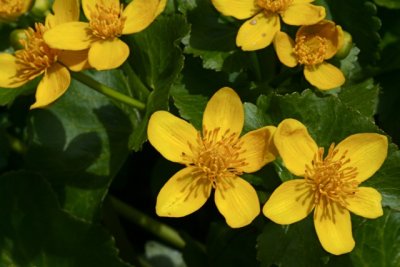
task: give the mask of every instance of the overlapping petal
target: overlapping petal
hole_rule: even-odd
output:
[[[60,24],[73,21],[78,21],[79,19],[80,9],[79,0],[64,0],[62,1],[54,1],[53,7],[52,8],[54,12],[54,15],[49,14],[51,15],[46,16],[46,25],[53,27],[59,24]]]
[[[260,206],[257,194],[253,187],[246,181],[239,177],[234,177],[226,184],[221,184],[216,188],[215,195],[215,202],[218,209],[225,219],[228,225],[233,228],[237,228],[245,226],[251,223],[260,212]]]
[[[353,197],[347,199],[346,201],[347,203],[346,208],[352,212],[360,216],[373,219],[379,217],[383,215],[383,211],[381,202],[382,200],[382,196],[376,189],[368,187],[359,187],[355,193]]]
[[[261,12],[252,18],[248,20],[241,26],[239,30],[236,38],[236,42],[237,46],[241,47],[245,51],[249,51],[258,50],[266,47],[270,45],[275,35],[280,29],[280,23],[279,16],[275,14],[267,15]]]
[[[183,163],[185,162],[182,156],[184,154],[188,156],[192,156],[192,152],[190,148],[189,144],[195,145],[198,132],[191,124],[165,111],[158,111],[153,113],[149,121],[147,133],[148,133],[148,138],[151,144],[167,159],[171,161]]]
[[[344,84],[345,78],[343,74],[340,69],[331,64],[326,62],[323,62],[317,65],[310,65],[304,67],[304,76],[308,82],[316,87],[321,90],[327,90],[339,87]]]
[[[22,80],[17,78],[17,72],[18,68],[15,56],[11,55],[7,53],[0,53],[0,87],[9,88],[16,88],[21,86],[27,82],[29,82],[26,80]]]
[[[282,19],[286,24],[291,25],[311,25],[316,23],[320,21],[325,18],[326,14],[325,12],[325,8],[321,6],[318,6],[306,3],[299,3],[295,4],[289,5],[287,9],[281,14]]]
[[[67,22],[69,23],[64,23],[50,29],[45,32],[43,37],[45,41],[50,47],[58,49],[73,50],[83,50],[89,48],[93,41],[93,38],[90,32],[89,24],[84,22]]]
[[[130,34],[142,31],[144,29],[150,25],[154,20],[159,13],[163,3],[158,0],[134,0],[124,9],[123,14],[126,18],[122,34]]]
[[[290,224],[304,219],[314,208],[314,196],[310,189],[310,187],[304,179],[296,179],[294,180],[286,181],[276,189],[263,207],[263,214],[274,222],[281,224]]]
[[[89,64],[93,67],[98,70],[102,70],[113,69],[118,67],[123,64],[128,57],[130,52],[128,45],[119,39],[117,38],[113,38],[115,39],[99,40],[92,44],[89,50],[88,57]]]
[[[349,166],[357,168],[357,174],[356,178],[360,183],[371,177],[382,165],[387,155],[388,145],[388,141],[386,136],[374,133],[358,133],[360,134],[355,134],[348,137],[339,143],[336,147],[339,151],[339,152],[336,156],[337,159],[342,153],[346,153],[346,157],[350,159]]]
[[[274,142],[277,149],[284,162],[286,167],[294,174],[298,176],[303,176],[305,172],[306,165],[310,165],[314,157],[318,150],[318,146],[313,139],[309,134],[306,127],[300,122],[296,120],[292,119],[284,119],[278,126],[274,136]]]
[[[277,128],[273,126],[267,126],[262,128],[249,132],[241,138],[242,146],[242,152],[240,156],[241,158],[245,159],[247,164],[242,169],[244,172],[249,173],[257,171],[263,167],[266,164],[274,160],[276,156],[276,151],[275,147],[273,143],[273,136]]]
[[[289,67],[295,67],[298,63],[297,59],[294,53],[295,42],[293,40],[289,35],[284,32],[277,32],[275,36],[273,43],[274,44],[274,48],[280,61],[281,62],[285,65]]]
[[[254,15],[259,12],[260,12],[260,8],[257,4],[256,1],[250,0],[212,0],[212,3],[216,9],[224,15],[227,16],[232,16],[238,19],[246,19]]]
[[[335,255],[339,255],[350,252],[355,247],[355,242],[352,236],[352,231],[350,215],[348,210],[340,207],[339,205],[333,202],[327,206],[320,204],[315,207],[314,220],[314,225],[319,239],[324,249],[329,252]]]
[[[174,217],[182,217],[190,214],[202,207],[209,197],[211,192],[212,184],[207,178],[198,178],[193,176],[193,167],[187,167],[178,172],[170,178],[160,191],[157,197],[156,212],[159,216]]]
[[[65,50],[60,50],[58,56],[58,61],[59,61],[73,71],[79,71],[90,68],[91,67],[88,61],[88,49],[84,49],[86,50],[73,51]]]
[[[244,112],[242,103],[239,97],[235,91],[228,87],[224,87],[217,91],[211,98],[207,104],[203,116],[203,129],[210,130],[214,129],[219,128],[218,138],[222,136],[228,129],[230,133],[235,133],[240,134],[242,130],[244,122]]]

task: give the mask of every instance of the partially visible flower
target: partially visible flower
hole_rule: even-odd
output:
[[[0,22],[9,22],[14,21],[23,14],[28,11],[31,6],[32,2],[32,0],[0,0]]]
[[[310,25],[318,22],[325,18],[325,8],[321,6],[316,6],[309,3],[314,0],[212,0],[213,4],[218,11],[227,16],[232,16],[238,19],[249,19],[240,28],[236,38],[236,44],[244,50],[249,51],[261,49],[270,45],[274,38],[276,33],[280,31],[280,16],[287,25]]]
[[[225,218],[228,225],[234,228],[246,226],[260,213],[260,204],[255,190],[249,183],[240,177],[243,173],[253,173],[275,159],[275,152],[272,142],[272,137],[276,127],[268,126],[247,133],[240,137],[244,122],[244,110],[239,96],[230,88],[225,87],[216,92],[209,101],[203,115],[203,128],[202,132],[197,131],[191,124],[165,111],[157,111],[151,116],[148,127],[148,137],[151,144],[168,160],[187,165],[171,177],[158,194],[156,206],[156,211],[159,216],[176,217],[182,217],[192,213],[199,209],[210,196],[212,187],[215,189],[215,202],[218,209]]]
[[[46,26],[40,23],[36,23],[34,28],[28,28],[26,31],[26,39],[20,39],[24,49],[15,51],[14,55],[6,53],[0,53],[0,87],[7,88],[14,88],[19,87],[43,74],[43,77],[39,83],[36,93],[36,101],[30,108],[36,108],[45,106],[53,102],[65,93],[70,83],[70,75],[68,68],[75,71],[79,71],[88,67],[87,60],[87,51],[63,51],[50,48],[44,41],[43,35],[49,28],[64,22],[73,21],[79,18],[79,0],[55,0],[53,7],[55,15],[49,14],[46,18]]]
[[[304,75],[307,81],[319,89],[326,90],[341,86],[345,82],[345,78],[341,70],[331,64],[326,62],[326,60],[332,58],[342,46],[343,42],[343,32],[340,26],[331,21],[325,20],[313,25],[300,27],[296,34],[296,38],[294,42],[289,35],[283,32],[277,33],[274,42],[274,47],[280,61],[285,65],[289,67],[294,67],[298,64],[304,65]]]
[[[89,49],[88,59],[91,66],[98,70],[103,70],[117,68],[128,58],[130,52],[128,45],[119,39],[120,35],[136,33],[141,31],[150,25],[155,19],[164,9],[166,4],[166,0],[134,0],[124,9],[119,0],[82,0],[82,5],[85,15],[89,22],[72,22],[63,24],[53,28],[45,33],[44,37],[49,46],[57,49],[76,50]]]
[[[363,133],[351,135],[343,140],[336,147],[333,143],[324,157],[324,148],[319,148],[302,123],[293,119],[286,119],[278,125],[274,138],[275,145],[287,169],[296,176],[305,177],[301,179],[294,179],[283,183],[275,190],[263,208],[264,215],[278,224],[290,224],[304,219],[314,209],[314,224],[316,232],[323,247],[327,251],[336,255],[350,252],[354,247],[355,243],[353,239],[350,215],[349,211],[366,218],[377,218],[383,214],[381,203],[381,194],[373,188],[358,186],[364,181],[371,177],[382,165],[387,155],[388,141],[386,136],[374,133]]]

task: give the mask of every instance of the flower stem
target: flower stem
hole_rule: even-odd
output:
[[[72,72],[72,77],[88,86],[97,91],[120,102],[124,103],[141,110],[145,109],[145,104],[135,99],[125,95],[95,80],[91,77],[81,72]]]
[[[161,239],[178,248],[182,250],[185,246],[185,241],[181,237],[177,231],[169,226],[162,223],[152,218],[138,210],[132,207],[118,199],[110,195],[110,200],[116,212],[130,221],[142,227],[157,236]]]

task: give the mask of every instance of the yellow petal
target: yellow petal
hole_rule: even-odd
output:
[[[266,164],[274,160],[276,155],[276,149],[273,143],[273,136],[277,127],[271,126],[267,126],[256,130],[252,131],[248,133],[241,137],[241,141],[243,142],[242,149],[244,152],[240,154],[240,157],[245,159],[247,164],[242,169],[244,172],[249,173],[257,171],[263,167]]]
[[[246,21],[240,28],[237,35],[236,39],[236,43],[241,49],[245,51],[249,51],[258,50],[266,47],[270,45],[275,35],[280,29],[280,25],[279,16],[274,14],[266,16],[262,12],[254,17]]]
[[[99,40],[93,43],[89,51],[88,57],[89,63],[91,66],[98,70],[104,70],[113,69],[118,67],[123,64],[129,55],[129,47],[124,42],[117,38],[110,40]]]
[[[315,0],[293,0],[292,3],[293,4],[310,3],[314,1]]]
[[[321,6],[318,6],[306,3],[301,3],[297,4],[293,4],[288,7],[281,15],[284,22],[289,25],[311,25],[316,23],[320,21],[325,18],[326,13],[325,12],[325,8]]]
[[[147,132],[149,141],[153,146],[158,151],[167,159],[174,162],[184,163],[186,162],[182,156],[184,154],[188,156],[192,156],[192,152],[188,144],[196,145],[197,144],[196,140],[198,132],[191,124],[165,111],[158,111],[153,113],[149,121]]]
[[[306,127],[300,122],[294,119],[284,119],[278,126],[274,136],[274,142],[277,149],[284,162],[287,169],[294,174],[298,176],[304,176],[306,165],[310,165],[314,157],[318,150],[318,146],[308,132]]]
[[[50,29],[45,32],[43,37],[45,41],[50,47],[58,49],[73,50],[83,50],[89,48],[92,42],[92,37],[91,39],[89,24],[84,22],[68,22],[56,26]]]
[[[281,62],[285,65],[289,67],[294,67],[296,66],[298,62],[296,57],[294,53],[293,54],[294,50],[295,44],[291,37],[287,34],[283,32],[277,32],[273,41],[274,47],[278,57]]]
[[[338,255],[350,252],[354,248],[355,244],[354,240],[352,236],[352,231],[350,215],[348,210],[342,208],[335,203],[330,203],[327,207],[323,205],[317,205],[315,209],[314,218],[314,223],[317,234],[323,248],[331,254]]]
[[[339,87],[344,84],[345,78],[343,74],[340,69],[329,63],[323,61],[323,63],[316,65],[305,66],[304,71],[304,75],[307,81],[314,86],[321,90],[327,90]]]
[[[16,78],[18,65],[17,67],[16,59],[13,55],[6,53],[0,53],[0,87],[7,88],[16,88],[21,86],[27,82],[29,81],[27,80],[20,80]]]
[[[70,75],[68,69],[61,65],[57,63],[47,69],[44,75],[37,88],[36,95],[36,102],[29,108],[38,108],[46,106],[52,103],[65,93],[68,88],[70,84]]]
[[[159,0],[136,0],[132,2],[124,9],[123,14],[126,18],[126,19],[122,33],[125,34],[130,34],[142,31],[144,29],[150,25],[154,20],[158,14],[160,4]]]
[[[102,1],[96,0],[82,0],[82,7],[85,15],[88,20],[91,20],[91,11],[95,11],[96,9],[96,4],[100,4],[99,3],[103,4],[108,7],[113,6],[118,6],[119,8],[120,2],[119,0],[100,0]]]
[[[239,177],[234,177],[230,179],[228,184],[218,184],[215,193],[215,202],[218,209],[225,219],[228,225],[233,228],[237,228],[245,226],[251,223],[260,212],[260,205],[256,191],[248,182]]]
[[[212,3],[217,10],[221,13],[226,16],[232,16],[238,19],[246,19],[254,15],[260,11],[260,7],[256,4],[256,1],[250,0],[212,0]]]
[[[374,133],[362,133],[358,134],[355,134],[348,137],[339,143],[336,147],[339,151],[334,159],[338,159],[346,150],[346,158],[351,159],[347,166],[356,167],[357,169],[357,174],[356,178],[360,183],[371,177],[381,166],[385,160],[387,155],[388,145],[388,141],[386,136]]]
[[[50,23],[50,27],[53,27],[59,24],[60,24],[73,21],[78,21],[79,19],[80,8],[78,0],[55,0],[53,4],[53,7],[54,15],[49,15],[51,16],[46,17],[46,20],[51,20],[47,23]]]
[[[236,92],[232,88],[225,87],[218,90],[211,98],[207,104],[203,116],[203,134],[205,134],[204,130],[211,131],[218,128],[220,129],[217,136],[218,140],[228,129],[230,133],[237,133],[238,135],[241,133],[244,122],[244,112],[242,103],[239,97]]]
[[[75,71],[79,71],[90,68],[91,67],[88,62],[88,49],[84,50],[74,51],[67,50],[63,50],[59,51],[58,60],[68,67],[70,70]]]
[[[360,216],[373,219],[379,217],[383,215],[382,204],[381,206],[382,196],[378,191],[373,188],[367,187],[359,187],[355,193],[353,197],[346,199],[347,204],[346,208],[352,212]]]
[[[263,214],[271,220],[279,224],[291,224],[299,221],[307,217],[314,207],[314,197],[310,187],[305,181],[304,179],[295,179],[283,183],[276,189],[263,207]]]
[[[160,0],[159,2],[155,16],[156,17],[161,14],[164,10],[166,6],[167,2],[167,0]]]
[[[171,177],[162,188],[157,197],[156,210],[157,215],[168,217],[182,217],[190,214],[202,207],[209,197],[211,191],[212,185],[208,179],[206,178],[193,177],[193,168],[188,167],[181,170]]]

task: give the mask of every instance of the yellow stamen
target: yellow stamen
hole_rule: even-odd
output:
[[[300,64],[309,65],[315,65],[323,62],[325,58],[327,50],[327,41],[325,38],[318,36],[303,36],[303,35],[296,38],[296,42],[294,50],[294,54],[296,55],[297,59]]]
[[[43,35],[47,28],[41,23],[35,23],[35,29],[29,28],[26,31],[27,40],[22,39],[21,42],[24,48],[15,52],[15,56],[17,60],[18,69],[17,73],[16,78],[24,81],[33,79],[45,71],[49,67],[57,61],[58,51],[49,47],[43,40]]]
[[[123,5],[107,5],[102,1],[98,1],[95,6],[95,10],[90,10],[90,15],[91,17],[90,22],[90,26],[93,35],[99,38],[104,39],[110,39],[121,36],[126,19],[123,15],[122,17]]]
[[[243,173],[242,168],[247,165],[246,160],[239,156],[244,152],[238,133],[233,133],[227,130],[220,136],[220,128],[216,128],[212,130],[208,130],[204,128],[202,136],[199,131],[197,138],[197,142],[194,144],[188,143],[193,156],[182,154],[183,161],[188,165],[186,166],[195,167],[192,176],[194,179],[198,179],[197,183],[201,183],[206,182],[211,183],[214,188],[225,190],[233,186],[231,180],[235,177],[240,175]]]
[[[264,11],[264,12],[269,13],[278,13],[286,10],[293,0],[257,0],[257,2],[258,6],[265,10]]]
[[[304,177],[306,181],[310,186],[311,190],[314,194],[314,201],[315,205],[323,205],[324,216],[330,216],[335,212],[331,203],[336,203],[342,207],[346,207],[346,199],[353,196],[357,190],[359,183],[356,179],[357,172],[357,168],[349,166],[350,160],[346,155],[347,151],[343,152],[340,158],[334,160],[334,157],[340,152],[334,148],[334,144],[331,144],[327,156],[323,159],[324,149],[320,147],[314,158],[310,167],[307,164]]]
[[[24,6],[22,1],[20,0],[0,0],[0,18],[7,18],[11,16],[17,16],[21,13],[23,12],[23,8]]]

